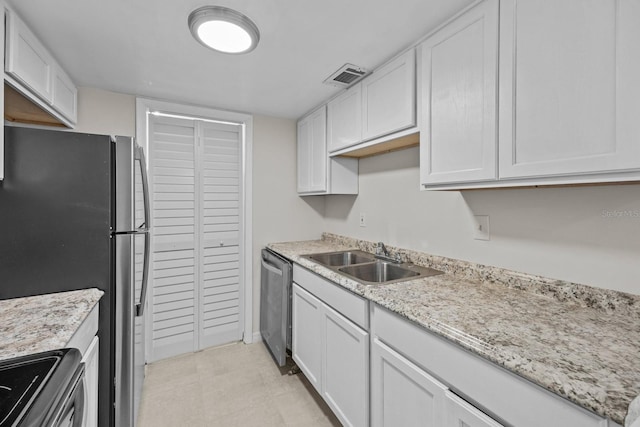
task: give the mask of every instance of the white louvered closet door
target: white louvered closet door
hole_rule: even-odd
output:
[[[198,158],[200,162],[201,179],[200,186],[202,196],[200,233],[201,241],[200,265],[202,266],[202,310],[200,326],[201,347],[216,345],[240,339],[242,328],[240,312],[240,253],[239,249],[240,235],[240,145],[242,128],[238,125],[206,122],[198,122],[198,133],[200,140],[200,154]]]
[[[165,117],[149,116],[149,146],[151,173],[152,244],[151,301],[151,353],[148,360],[153,361],[196,349],[196,256],[195,221],[196,217],[195,146],[195,129],[193,121]]]
[[[240,310],[240,244],[240,169],[242,126],[162,116],[150,116],[149,122],[152,205],[152,300],[151,353],[148,360],[152,361],[240,339],[242,335],[242,318]]]

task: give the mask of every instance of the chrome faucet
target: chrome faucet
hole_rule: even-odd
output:
[[[390,253],[386,247],[383,242],[378,242],[376,246],[376,250],[375,257],[379,259],[395,263],[401,263],[402,261],[399,253],[396,254],[395,257],[391,257]]]
[[[376,248],[376,255],[383,255],[387,257],[389,257],[389,252],[385,246],[383,242],[378,242]]]

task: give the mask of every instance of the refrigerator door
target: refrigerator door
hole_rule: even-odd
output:
[[[137,418],[144,379],[145,355],[145,316],[137,314],[134,318],[134,346],[133,369],[133,419],[137,421]],[[142,289],[143,281],[146,277],[145,269],[149,259],[145,255],[148,251],[148,233],[143,234],[134,234],[134,301],[137,306],[142,306],[143,302],[141,293]]]
[[[134,359],[133,378],[134,382],[133,389],[133,415],[134,423],[137,418],[144,378],[145,354],[145,320],[144,311],[146,304],[146,293],[148,281],[150,247],[149,242],[149,231],[142,234],[134,234],[134,303],[136,308],[134,322]],[[134,195],[134,224],[138,230],[143,230],[149,227],[150,223],[149,215],[148,186],[146,164],[142,147],[136,146],[134,155],[135,159],[134,168]]]
[[[119,234],[114,236],[116,257],[115,280],[116,286],[115,290],[116,298],[115,316],[116,320],[115,355],[115,427],[130,427],[134,426],[133,409],[134,330],[134,300],[135,296],[134,277],[134,234]]]
[[[111,221],[111,145],[109,136],[103,136],[5,126],[5,146],[6,174],[0,190],[0,299],[11,298],[95,287],[108,293],[110,285],[110,246],[109,229]],[[111,307],[101,304],[99,311],[109,313]],[[102,301],[109,300],[106,294]]]
[[[146,292],[148,280],[149,248],[149,234],[147,228],[149,221],[148,196],[145,159],[143,151],[131,138],[117,137],[115,141],[116,175],[116,184],[115,203],[116,209],[114,238],[116,239],[116,293],[117,297],[116,310],[117,315],[116,336],[116,427],[134,427],[144,378],[144,319],[142,315],[146,301]]]
[[[115,205],[115,216],[113,224],[113,231],[117,233],[126,233],[134,230],[134,165],[134,151],[135,143],[133,139],[128,137],[115,137],[113,140],[114,144],[115,172],[115,194],[113,194]]]

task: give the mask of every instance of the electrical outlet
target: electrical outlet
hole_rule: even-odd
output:
[[[487,241],[490,240],[490,224],[488,215],[475,215],[474,234],[474,240],[483,240]]]
[[[366,227],[366,215],[364,213],[360,213],[359,222],[360,227]]]

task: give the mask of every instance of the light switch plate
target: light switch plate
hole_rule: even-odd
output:
[[[366,227],[366,215],[364,213],[360,213],[359,222],[360,227]]]
[[[474,240],[483,240],[487,241],[490,240],[490,223],[488,215],[475,215],[474,234]]]

